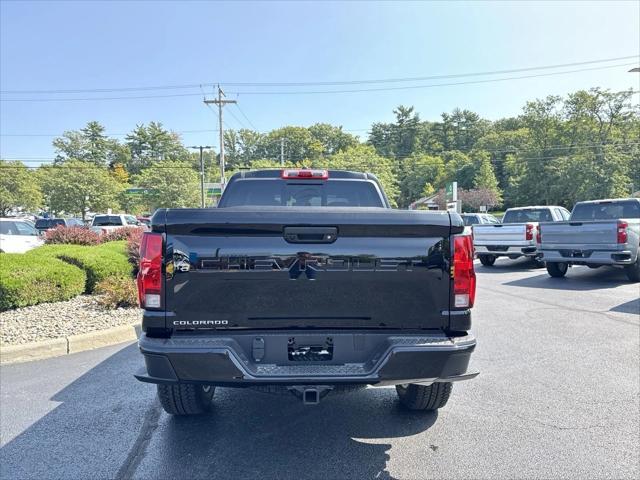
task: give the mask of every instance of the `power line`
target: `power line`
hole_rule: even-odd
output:
[[[626,56],[567,63],[498,70],[462,73],[458,74],[446,74],[425,76],[376,79],[330,81],[284,82],[218,82],[227,86],[315,86],[330,86],[362,84],[398,83],[453,78],[458,78],[523,72],[529,71],[553,69],[595,64],[625,60],[636,59],[639,55]],[[198,83],[196,84],[186,84],[155,86],[98,88],[88,89],[58,89],[36,90],[1,90],[0,94],[61,94],[84,93],[101,93],[135,91],[170,90],[209,87],[215,87],[218,83]]]
[[[238,95],[298,95],[321,94],[336,94],[389,91],[417,89],[424,89],[448,86],[479,84],[508,81],[568,74],[581,72],[623,67],[637,64],[634,62],[612,65],[586,68],[547,73],[479,80],[475,80],[460,82],[452,82],[433,84],[357,89],[330,90],[264,91],[232,91],[227,93]],[[101,97],[51,98],[40,98],[0,99],[0,102],[60,102],[83,101],[124,100],[151,99],[181,97],[201,96],[201,93],[182,93],[178,94],[127,96]]]
[[[259,131],[251,121],[237,103],[233,105],[235,105],[242,115],[247,121],[254,131]]]

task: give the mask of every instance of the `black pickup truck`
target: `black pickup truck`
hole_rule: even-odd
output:
[[[395,386],[402,404],[413,410],[433,410],[446,405],[454,382],[477,376],[467,368],[477,341],[469,332],[475,292],[472,238],[463,234],[463,221],[456,213],[392,210],[376,177],[368,173],[299,169],[241,172],[231,178],[217,209],[160,209],[152,216],[151,231],[143,234],[138,282],[139,296],[144,312],[139,347],[144,357],[146,369],[135,376],[140,380],[156,384],[162,407],[170,414],[198,414],[210,410],[215,387],[249,387],[264,391],[293,393],[308,404],[314,404],[331,391],[345,391],[367,386]]]

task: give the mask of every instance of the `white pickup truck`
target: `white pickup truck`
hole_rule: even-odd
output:
[[[605,265],[623,268],[631,282],[640,282],[640,198],[626,198],[580,202],[576,204],[567,222],[553,223],[543,223],[539,225],[538,249],[547,267],[548,273],[553,277],[564,277],[570,265],[585,265],[591,268],[595,268]]]
[[[135,216],[126,214],[100,214],[94,216],[91,225],[91,229],[97,233],[102,234],[108,233],[112,231],[126,227],[131,227],[142,226],[141,222],[138,221]]]
[[[484,266],[493,266],[497,257],[506,256],[513,260],[522,256],[531,257],[539,266],[543,266],[543,262],[538,257],[536,238],[539,222],[557,222],[567,220],[570,215],[569,211],[559,206],[530,206],[507,209],[501,224],[495,224],[475,225],[473,229],[475,250],[479,259]]]

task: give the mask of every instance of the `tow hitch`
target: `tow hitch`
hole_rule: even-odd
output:
[[[301,398],[304,405],[316,405],[320,403],[320,399],[327,395],[335,387],[324,385],[315,385],[311,386],[293,386],[287,387],[295,396]]]

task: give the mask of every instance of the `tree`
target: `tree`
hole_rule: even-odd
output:
[[[0,160],[0,216],[7,216],[10,211],[17,209],[33,209],[39,207],[42,203],[42,194],[38,184],[35,179],[35,174],[28,169],[22,162],[16,161],[8,161]]]
[[[142,124],[137,126],[131,133],[126,136],[126,143],[130,151],[131,157],[127,165],[130,173],[138,173],[143,169],[149,166],[154,162],[161,160],[182,161],[189,159],[189,153],[186,148],[182,145],[179,135],[164,128],[160,122],[150,122],[148,126]]]
[[[445,177],[445,165],[442,157],[420,154],[415,154],[410,157],[402,161],[402,166],[398,172],[400,191],[398,202],[400,206],[405,207],[414,201],[424,196],[425,188],[428,184],[433,191],[433,186],[441,186]]]
[[[198,172],[193,169],[189,162],[183,161],[157,161],[145,168],[134,180],[137,186],[147,190],[143,195],[144,204],[148,206],[150,211],[160,208],[170,208],[195,207],[200,205],[200,184]]]
[[[122,187],[106,168],[97,167],[78,160],[69,160],[58,166],[43,166],[38,169],[38,174],[47,204],[52,211],[58,213],[62,212],[82,215],[83,220],[88,211],[96,212],[103,211],[109,208],[118,208],[116,197]]]
[[[313,164],[318,167],[342,170],[352,170],[373,173],[378,178],[384,189],[391,204],[395,206],[397,202],[399,191],[396,178],[394,174],[393,164],[392,160],[377,155],[373,146],[365,145],[361,144],[337,153],[319,164]]]
[[[121,163],[127,160],[128,154],[127,148],[121,145],[117,140],[109,138],[104,134],[105,128],[99,123],[95,121],[91,121],[82,129],[75,131],[67,131],[60,137],[54,139],[52,143],[57,153],[55,163],[59,164],[72,159],[78,160],[100,166],[110,165],[117,162]]]

